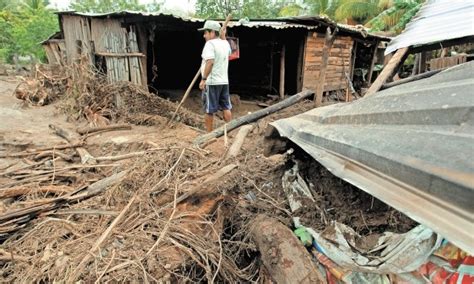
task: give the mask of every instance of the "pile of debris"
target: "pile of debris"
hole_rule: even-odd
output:
[[[15,97],[31,104],[40,106],[52,103],[59,100],[59,109],[74,119],[86,118],[91,126],[104,126],[119,121],[123,121],[138,125],[160,125],[166,122],[166,118],[170,118],[178,105],[149,92],[141,87],[128,82],[108,82],[106,76],[90,68],[84,60],[71,66],[37,65],[34,74],[27,78],[22,78],[22,81],[15,90]],[[201,127],[202,123],[202,118],[196,114],[185,109],[181,109],[175,119],[190,126]]]
[[[133,131],[141,127],[130,124],[156,124],[139,116],[152,117],[163,125],[177,106],[128,83],[110,84],[100,77],[84,81],[86,74],[69,75],[66,93],[59,96],[58,105],[77,119],[87,120],[91,125],[73,130],[50,124],[52,134],[63,138],[65,143],[48,147],[0,153],[1,157],[12,162],[0,171],[0,271],[5,281],[32,282],[74,281],[181,282],[253,282],[358,283],[370,281],[407,281],[440,245],[441,239],[437,234],[417,224],[399,212],[336,177],[295,146],[283,155],[264,156],[263,133],[268,123],[313,108],[313,102],[302,101],[239,129],[238,133],[224,131],[198,137],[199,131],[179,123],[169,128],[160,127],[160,139],[141,141],[132,147],[115,145],[107,139],[96,139],[96,144],[87,143],[90,136],[113,131]],[[193,126],[198,124],[197,115],[182,109],[180,121]]]

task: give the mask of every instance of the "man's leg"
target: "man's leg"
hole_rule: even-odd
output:
[[[213,129],[213,116],[215,115],[211,114],[205,114],[205,124],[207,132],[211,132]]]
[[[231,110],[227,109],[222,111],[224,112],[223,113],[225,122],[230,122],[232,118],[232,115]]]
[[[219,105],[221,110],[222,108],[225,122],[230,122],[232,118],[232,112],[231,114],[232,105],[230,100],[229,87],[228,85],[222,85],[220,86],[221,90],[220,89]]]

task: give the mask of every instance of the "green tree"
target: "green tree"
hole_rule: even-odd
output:
[[[158,11],[161,7],[162,2],[154,1],[148,5],[140,4],[138,0],[75,0],[70,4],[70,8],[75,11],[93,13],[103,13],[121,11],[125,10],[136,11],[146,11],[153,12]]]
[[[280,11],[287,1],[259,0],[198,0],[196,3],[196,16],[203,18],[219,18],[223,19],[231,12],[234,19],[245,18],[252,18],[256,19],[269,18],[274,18],[278,17]]]
[[[373,18],[369,20],[366,24],[367,27],[371,28],[372,31],[388,31],[396,33],[400,33],[404,29],[406,25],[416,14],[424,3],[424,0],[411,0],[405,1],[399,0],[395,0],[392,6],[382,12]]]
[[[326,16],[332,18],[336,17],[335,16],[336,10],[340,7],[341,3],[344,0],[305,0],[305,4],[309,6],[309,14],[313,15],[317,15]]]
[[[0,2],[0,4],[4,7],[0,14],[0,26],[1,30],[0,37],[0,56],[7,61],[12,61],[13,54],[22,55],[29,55],[39,59],[44,59],[44,51],[40,44],[41,41],[45,39],[59,29],[57,17],[51,9],[47,9],[48,1],[40,0],[23,0],[19,1],[13,1],[7,4]]]

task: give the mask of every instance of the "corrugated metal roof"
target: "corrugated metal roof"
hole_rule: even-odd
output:
[[[474,88],[474,61],[451,68],[429,78],[391,88],[351,103],[338,104],[316,109],[287,119],[279,120],[271,124],[276,128],[281,136],[286,137],[298,145],[337,176],[355,185],[439,233],[469,253],[474,254],[474,243],[472,235],[474,220],[474,97],[471,92]]]
[[[382,36],[369,33],[363,26],[355,26],[340,24],[333,21],[329,18],[322,16],[302,16],[300,17],[290,17],[271,19],[251,19],[247,21],[242,20],[229,22],[229,27],[236,27],[240,26],[252,28],[256,28],[265,27],[277,29],[299,28],[311,30],[318,28],[321,24],[325,25],[336,26],[341,30],[364,38],[376,38],[380,40],[389,41],[389,37]],[[151,16],[158,17],[160,16],[171,17],[188,22],[197,22],[204,23],[205,19],[182,17],[171,14],[167,14],[158,12],[150,12],[128,11],[124,10],[124,11],[104,13],[86,13],[71,11],[56,12],[61,15],[78,15],[88,17],[114,17],[132,15]]]
[[[405,47],[434,43],[452,39],[456,39],[474,35],[474,1],[470,0],[428,0],[410,23],[408,23],[404,31],[398,36],[393,39],[386,49],[385,54],[388,54],[398,49]]]

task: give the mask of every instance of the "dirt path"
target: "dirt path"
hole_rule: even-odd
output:
[[[0,79],[0,150],[11,150],[29,145],[45,146],[50,144],[62,142],[61,139],[51,134],[48,126],[51,122],[68,128],[75,126],[71,123],[67,123],[65,117],[60,115],[55,114],[56,111],[54,106],[35,107],[23,105],[23,102],[15,98],[13,93],[19,81],[12,77],[1,76]]]

